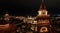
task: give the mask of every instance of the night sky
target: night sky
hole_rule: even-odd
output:
[[[41,0],[0,0],[0,15],[2,15],[6,12],[7,12],[11,15],[36,15],[41,3]],[[60,14],[60,0],[45,0],[45,2],[44,2],[49,13],[50,14]]]

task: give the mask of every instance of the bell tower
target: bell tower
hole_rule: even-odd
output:
[[[50,18],[49,20],[50,16],[48,14],[48,10],[47,12],[46,7],[44,3],[44,0],[42,0],[40,7],[38,11],[37,20],[37,29],[38,33],[45,33],[49,32],[50,26]]]

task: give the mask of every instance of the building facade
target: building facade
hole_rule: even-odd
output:
[[[44,0],[42,0],[42,2],[38,11],[37,20],[37,29],[38,33],[48,33],[50,29],[50,15],[48,15],[48,11],[46,9],[44,2]]]

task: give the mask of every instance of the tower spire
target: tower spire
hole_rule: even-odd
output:
[[[41,4],[39,9],[38,12],[38,16],[47,15],[47,12],[46,7],[44,3],[44,0],[41,0]]]
[[[44,0],[42,0],[39,10],[46,10],[46,7],[44,3]]]

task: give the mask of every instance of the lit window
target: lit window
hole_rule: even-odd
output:
[[[48,31],[47,27],[41,27],[40,32],[47,32]]]

